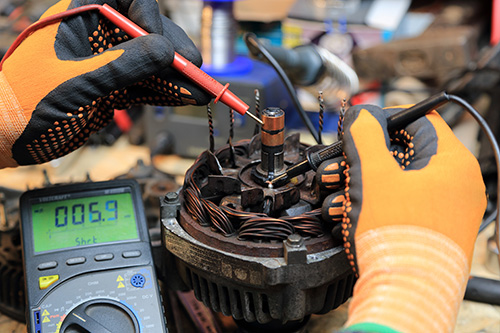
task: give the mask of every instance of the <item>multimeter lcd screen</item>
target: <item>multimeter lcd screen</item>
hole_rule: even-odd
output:
[[[31,207],[32,217],[34,248],[35,253],[99,244],[132,240],[138,239],[138,233],[133,203],[130,191],[124,193],[86,196],[53,201],[48,197],[46,201],[38,199],[37,202],[33,202]]]

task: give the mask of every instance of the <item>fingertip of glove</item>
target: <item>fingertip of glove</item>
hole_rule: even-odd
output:
[[[433,110],[434,111],[429,112],[426,116],[421,118],[427,119],[436,129],[443,129],[447,132],[451,132],[452,131],[450,127],[437,111]]]
[[[378,106],[374,105],[365,105],[357,105],[350,107],[346,113],[344,122],[346,125],[351,124],[360,116],[360,113],[364,110],[368,111],[371,115],[381,123],[386,123],[386,114],[383,109]]]
[[[339,188],[344,184],[345,178],[346,163],[342,155],[336,158],[327,160],[320,164],[317,170],[316,177],[316,181],[321,191],[330,191],[335,190]]]
[[[139,1],[132,1],[128,8],[124,8],[123,10],[127,10],[129,17],[137,24],[150,33],[161,34],[163,33],[163,26],[159,6],[157,1],[153,0],[141,0]]]
[[[377,159],[379,163],[390,161],[395,162],[392,156],[389,152],[390,141],[387,129],[387,123],[385,111],[378,106],[368,105],[359,105],[354,110],[348,109],[351,113],[348,118],[347,112],[344,124],[343,149],[346,155],[347,163],[350,164],[354,161],[358,162],[362,158]]]
[[[357,105],[350,108],[346,113],[343,125],[344,127],[344,132],[346,133],[347,137],[351,136],[350,129],[356,122],[357,126],[362,126],[366,130],[373,129],[373,126],[377,124],[382,128],[384,132],[387,132],[387,115],[386,111],[379,107],[374,105]]]

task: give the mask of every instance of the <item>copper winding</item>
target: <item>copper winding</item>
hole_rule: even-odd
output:
[[[184,206],[193,219],[203,226],[209,227],[214,231],[229,237],[237,234],[237,239],[244,241],[246,240],[261,241],[276,241],[283,240],[293,233],[297,233],[304,237],[319,237],[323,235],[323,230],[321,221],[319,217],[321,215],[320,208],[297,216],[276,218],[260,213],[239,210],[226,206],[219,206],[207,199],[202,198],[200,189],[195,178],[196,173],[203,164],[199,163],[198,168],[196,168],[186,180],[183,193],[185,199]]]

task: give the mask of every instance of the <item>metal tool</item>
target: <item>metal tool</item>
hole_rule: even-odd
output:
[[[388,130],[392,130],[401,128],[411,123],[436,108],[449,101],[449,96],[446,92],[442,92],[432,96],[418,103],[413,106],[391,116],[387,118],[387,126]],[[287,179],[291,179],[312,169],[316,170],[323,161],[342,155],[342,141],[338,141],[333,144],[316,152],[308,153],[306,159],[292,166],[283,174],[267,182],[271,188],[275,183],[282,182]]]
[[[247,115],[257,122],[263,124],[261,120],[248,111],[250,107],[228,89],[229,83],[224,86],[195,65],[176,52],[171,66],[200,87],[215,97],[215,103],[220,101],[242,115]],[[82,6],[57,14],[47,17],[35,23],[22,32],[9,49],[0,63],[0,69],[5,61],[21,43],[24,39],[28,37],[32,32],[45,26],[59,21],[64,18],[83,13],[87,11],[96,10],[114,24],[133,38],[150,34],[144,30],[107,4],[99,5],[95,5]]]

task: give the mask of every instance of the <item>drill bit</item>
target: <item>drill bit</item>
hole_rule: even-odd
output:
[[[236,156],[235,149],[232,143],[234,136],[234,110],[230,108],[230,126],[228,142],[230,150],[230,164],[232,168],[236,168]]]
[[[318,94],[319,110],[319,116],[318,114],[319,119],[318,138],[318,144],[322,144],[322,134],[324,123],[324,107],[323,92],[321,91],[320,90]]]
[[[209,134],[210,150],[213,154],[215,145],[214,140],[214,133],[213,120],[212,113],[211,109],[210,104],[207,104],[207,112],[209,128]]]
[[[254,90],[255,102],[255,112],[256,116],[260,119],[260,93],[258,89],[256,89]],[[260,128],[258,124],[256,124],[255,127],[254,131],[254,135],[258,134],[260,130]]]
[[[342,139],[343,131],[343,122],[345,114],[346,108],[345,110],[346,104],[346,99],[343,99],[341,104],[341,108],[339,114],[338,124],[337,131],[338,131],[337,136],[338,140],[340,140]]]

